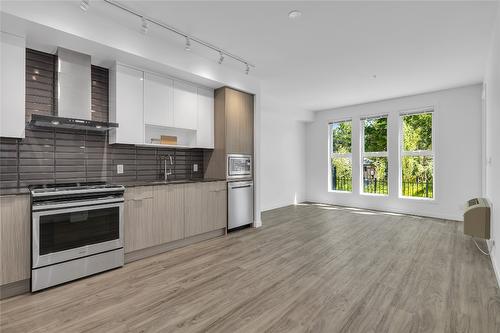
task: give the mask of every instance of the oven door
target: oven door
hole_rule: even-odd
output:
[[[123,247],[123,202],[72,207],[49,210],[33,211],[32,216],[32,268],[36,268],[91,255],[116,249]]]

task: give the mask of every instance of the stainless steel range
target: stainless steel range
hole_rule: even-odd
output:
[[[123,223],[124,187],[120,185],[111,185],[103,183],[87,183],[83,184],[65,184],[31,188],[32,212],[32,255],[31,290],[35,291],[124,265],[123,236]]]

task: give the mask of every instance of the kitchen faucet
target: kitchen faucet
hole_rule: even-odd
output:
[[[168,160],[170,161],[170,165],[173,166],[173,160],[170,154],[168,155],[166,156],[161,156],[161,159],[164,160],[164,181],[168,181],[168,176],[172,175],[172,168],[168,169],[169,170],[167,173],[167,156],[168,156]]]

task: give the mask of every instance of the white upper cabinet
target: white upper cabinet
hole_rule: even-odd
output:
[[[174,127],[173,96],[173,80],[149,73],[145,72],[144,75],[144,120],[145,124],[159,126]]]
[[[24,138],[25,134],[25,74],[26,70],[25,63],[25,39],[5,32],[0,32],[0,43],[1,59],[0,74],[1,80],[0,86],[1,98],[0,121],[0,137]]]
[[[110,76],[110,108],[109,121],[119,123],[119,128],[110,130],[110,143],[139,144],[144,143],[144,81],[143,72],[139,70],[117,64],[112,72]]]
[[[214,148],[214,90],[163,76],[159,74],[150,73],[124,65],[116,64],[110,73],[110,106],[109,121],[118,123],[119,128],[109,130],[109,143],[147,145],[151,144],[158,145],[162,136],[175,136],[177,140],[177,146],[196,148]]]
[[[214,91],[210,89],[198,88],[198,115],[197,138],[197,147],[204,148],[214,148]]]
[[[174,81],[174,127],[185,129],[197,130],[198,124],[198,117],[197,106],[198,104],[197,87],[192,85],[177,81]]]

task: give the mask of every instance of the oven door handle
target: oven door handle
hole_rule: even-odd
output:
[[[121,203],[125,201],[122,197],[120,198],[105,199],[97,200],[83,201],[73,202],[67,202],[63,203],[51,204],[33,205],[32,210],[35,211],[43,211],[48,210],[59,209],[79,207],[83,207],[99,205],[113,203]]]

